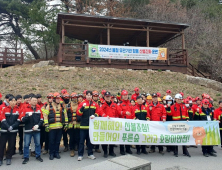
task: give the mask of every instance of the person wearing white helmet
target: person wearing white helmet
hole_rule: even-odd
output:
[[[173,98],[169,95],[167,95],[165,99],[166,103],[165,107],[166,111],[166,112],[170,111],[170,108],[173,104]],[[174,150],[174,146],[167,145],[166,148],[167,148],[167,152],[175,151]],[[166,121],[172,121],[172,116],[168,115],[167,116]]]
[[[183,98],[181,94],[177,94],[176,93],[175,98],[176,103],[171,106],[170,108],[171,109],[167,111],[167,115],[172,116],[172,120],[175,121],[188,121],[189,119],[189,117],[188,112],[186,107],[182,102]],[[183,155],[186,156],[191,157],[188,151],[186,146],[183,146]],[[175,146],[174,149],[174,156],[177,157],[178,157],[178,146]]]

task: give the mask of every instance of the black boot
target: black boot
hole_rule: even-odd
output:
[[[55,158],[60,159],[61,158],[59,154],[60,153],[56,153],[54,156]]]
[[[54,159],[54,155],[52,153],[49,157],[50,160],[53,160]]]
[[[11,159],[6,159],[6,165],[11,165]]]

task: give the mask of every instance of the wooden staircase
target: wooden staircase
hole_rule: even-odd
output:
[[[211,75],[208,75],[200,71],[196,68],[190,63],[188,63],[187,70],[187,74],[190,75],[197,77],[201,77],[211,79]]]

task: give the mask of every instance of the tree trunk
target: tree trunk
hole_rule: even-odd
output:
[[[36,51],[28,41],[25,41],[25,39],[21,32],[19,27],[14,25],[13,21],[12,19],[9,23],[16,35],[20,38],[21,38],[21,39],[26,45],[30,51],[33,55],[36,60],[39,59],[40,59],[40,57]]]

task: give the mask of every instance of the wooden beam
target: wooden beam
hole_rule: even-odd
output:
[[[107,24],[107,45],[110,45],[110,24]],[[111,64],[111,59],[108,59],[108,63]]]
[[[62,43],[65,43],[65,27],[64,20],[62,20]]]
[[[181,34],[182,36],[182,49],[185,49],[185,39],[184,32],[183,30]]]
[[[107,24],[107,22],[101,22],[93,21],[77,20],[68,19],[64,19],[64,21],[70,21],[76,23],[88,23],[99,24],[104,25],[102,24]],[[147,25],[147,23],[143,25],[144,24],[131,24],[115,23],[111,22],[108,24],[115,25],[125,26],[136,27],[146,27]],[[180,28],[172,28],[168,27],[154,26],[150,25],[151,24],[153,23],[149,23],[149,26],[151,28],[158,28],[169,29],[178,30],[178,33]]]
[[[150,42],[149,30],[150,32],[149,27],[147,27],[147,30],[146,35],[147,33],[146,38],[146,46],[149,47],[150,45],[149,40]],[[151,65],[151,60],[148,60],[148,65]]]

